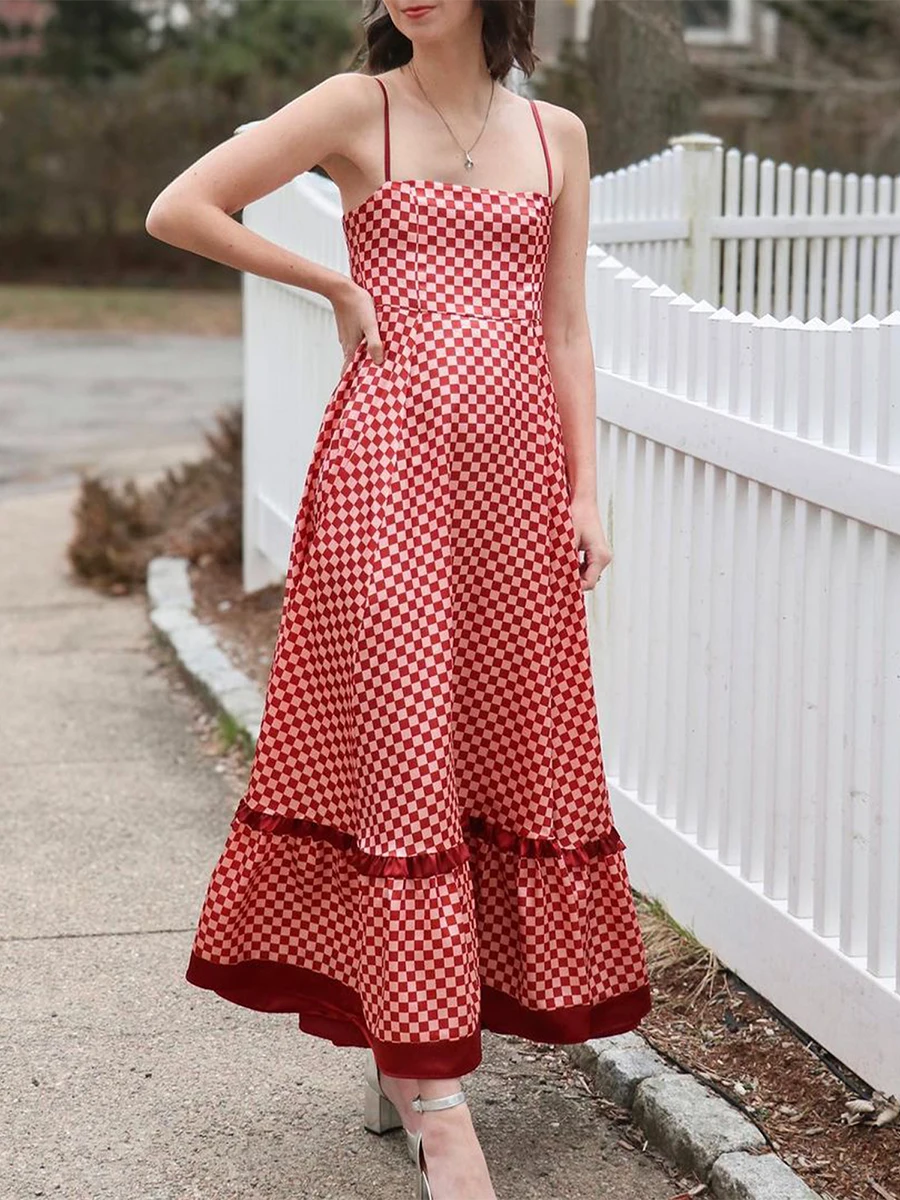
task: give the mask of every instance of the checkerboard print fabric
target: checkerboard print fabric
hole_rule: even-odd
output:
[[[481,1061],[481,1028],[552,1042],[571,1042],[632,1029],[651,1007],[644,951],[605,778],[560,423],[541,323],[541,297],[553,209],[549,195],[418,180],[390,180],[343,218],[352,276],[374,296],[385,353],[377,365],[361,342],[329,398],[308,471],[293,536],[282,616],[250,778],[205,897],[186,978],[250,1008],[297,1013],[301,1029],[344,1045],[371,1045],[383,1071],[415,1078],[463,1075]]]

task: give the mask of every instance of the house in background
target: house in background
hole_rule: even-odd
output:
[[[701,63],[705,57],[726,55],[739,60],[770,59],[777,55],[778,15],[761,0],[681,0],[686,42],[692,58]],[[588,36],[594,3],[603,0],[553,0],[549,3],[537,3],[535,45],[545,62],[554,62],[563,39],[570,38],[577,42],[584,42]]]
[[[778,15],[760,0],[682,0],[685,39],[692,57],[701,62],[704,53],[727,53],[739,58],[772,59],[777,55]]]
[[[790,71],[795,58],[808,63],[815,61],[815,47],[803,48],[802,37],[763,0],[681,0],[684,37],[699,101],[698,128],[721,137],[726,144],[789,157],[803,157],[806,148],[802,139],[793,134],[790,127],[796,116],[778,109],[778,89],[767,86],[766,79],[776,67]],[[594,4],[604,0],[553,0],[537,4],[536,47],[546,65],[556,61],[565,39],[582,44],[589,35]]]
[[[721,137],[728,145],[761,146],[759,135],[763,125],[774,116],[774,96],[765,90],[744,88],[739,81],[739,74],[769,65],[785,53],[786,31],[776,12],[760,0],[683,0],[684,35],[689,56],[695,67],[700,104],[700,127]]]
[[[51,14],[52,6],[49,0],[0,0],[0,58],[6,59],[19,58],[32,58],[41,52],[43,28]]]

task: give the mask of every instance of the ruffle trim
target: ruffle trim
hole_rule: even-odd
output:
[[[239,804],[231,826],[242,824],[259,831],[304,837],[327,842],[344,853],[353,867],[364,875],[403,878],[419,878],[452,872],[469,860],[473,853],[472,843],[479,841],[524,859],[556,859],[569,866],[584,866],[595,858],[609,856],[626,849],[625,844],[615,827],[599,838],[574,847],[563,847],[554,839],[524,837],[473,814],[467,820],[466,840],[448,849],[405,856],[386,856],[371,854],[360,849],[356,837],[350,833],[303,818],[270,813],[252,808],[245,800]]]

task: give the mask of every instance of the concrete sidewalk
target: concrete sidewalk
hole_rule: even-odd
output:
[[[68,1200],[364,1200],[412,1197],[414,1172],[396,1135],[379,1139],[362,1130],[363,1052],[299,1034],[294,1016],[252,1013],[189,986],[183,975],[207,876],[224,840],[237,796],[225,777],[215,772],[193,729],[199,705],[160,663],[142,598],[105,599],[70,580],[63,550],[71,534],[72,490],[0,492],[0,799],[4,852],[0,881],[0,1033],[3,1063],[0,1120],[0,1198],[58,1197]],[[476,1122],[501,1200],[559,1200],[563,1197],[667,1200],[679,1191],[651,1157],[624,1148],[560,1050],[542,1054],[525,1042],[485,1034],[485,1063],[466,1081]]]

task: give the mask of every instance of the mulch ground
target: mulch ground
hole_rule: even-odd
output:
[[[900,1117],[895,1106],[880,1096],[770,1005],[671,920],[659,904],[638,895],[637,904],[647,947],[654,1006],[639,1028],[644,1037],[665,1058],[723,1095],[757,1125],[769,1144],[824,1200],[900,1200]],[[279,621],[284,588],[279,584],[248,596],[242,592],[239,570],[207,562],[191,569],[199,616],[210,623],[238,666],[263,689],[266,683]],[[622,1113],[623,1136],[634,1149],[650,1152]],[[682,1193],[701,1196],[705,1189]]]
[[[697,955],[686,941],[674,941],[674,933],[643,901],[638,905],[647,939],[654,1007],[641,1024],[641,1032],[659,1053],[721,1093],[757,1125],[771,1147],[816,1191],[835,1200],[896,1200],[900,1195],[900,1127],[896,1107],[875,1098],[871,1112],[853,1112],[872,1101],[873,1090],[708,953]],[[878,1114],[893,1116],[891,1122],[876,1128]]]
[[[265,688],[272,659],[285,587],[281,583],[248,595],[243,593],[239,566],[222,566],[206,557],[190,567],[190,572],[198,616],[215,627],[220,641],[236,666],[257,684],[261,690]]]

